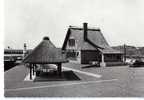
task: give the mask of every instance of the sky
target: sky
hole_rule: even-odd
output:
[[[78,26],[82,26],[82,23],[87,22],[89,27],[99,27],[110,46],[122,45],[124,44],[138,46],[144,46],[144,0],[4,0],[4,16],[5,20],[4,47],[6,48],[9,46],[15,49],[22,49],[25,42],[30,50],[31,49],[38,45],[42,40],[43,36],[49,36],[50,40],[58,47],[62,47],[63,42],[68,29],[69,25]]]

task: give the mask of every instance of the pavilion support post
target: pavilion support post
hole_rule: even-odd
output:
[[[62,74],[62,66],[61,65],[63,64],[59,63],[56,65],[58,65],[57,69],[58,71],[58,75],[61,76]]]
[[[33,76],[35,71],[34,69],[35,65],[33,63]]]
[[[32,64],[30,64],[30,80],[32,80]]]
[[[34,71],[36,75],[36,64],[34,64]]]
[[[36,76],[36,63],[34,66],[34,71]]]

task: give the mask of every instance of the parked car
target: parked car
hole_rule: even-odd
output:
[[[57,66],[53,64],[46,64],[38,66],[37,65],[36,72],[36,76],[39,76],[41,72],[42,73],[57,73]]]
[[[131,64],[130,63],[130,67],[142,67],[143,66],[144,68],[144,61],[140,60],[135,60],[135,62]]]
[[[97,67],[100,67],[100,62],[96,61],[91,61],[89,62],[91,66],[92,65],[93,65]]]

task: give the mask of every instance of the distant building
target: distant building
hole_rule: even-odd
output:
[[[63,45],[62,50],[64,50],[66,53],[66,57],[71,61],[72,61],[83,64],[88,64],[92,62],[100,62],[100,65],[103,66],[107,65],[113,62],[114,63],[122,63],[123,61],[123,53],[110,47],[106,40],[102,34],[100,29],[98,28],[93,28],[87,27],[87,23],[85,23],[84,22],[83,27],[78,27],[70,26],[68,29]]]
[[[4,61],[13,61],[22,60],[23,58],[24,53],[26,55],[27,55],[33,50],[26,50],[25,53],[23,49],[4,49]]]
[[[6,71],[12,68],[13,67],[18,63],[22,61],[23,55],[23,50],[21,49],[13,49],[7,48],[9,49],[4,49],[4,71]]]
[[[11,60],[16,61],[18,59],[22,59],[23,54],[23,50],[21,49],[4,49],[4,60],[7,61],[13,61]]]

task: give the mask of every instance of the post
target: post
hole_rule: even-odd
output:
[[[106,65],[104,61],[104,54],[102,52],[101,57],[101,61],[100,65],[101,67],[105,67]]]
[[[32,64],[30,64],[30,80],[32,80]]]
[[[35,65],[33,63],[33,76],[35,71],[34,69]]]
[[[126,45],[124,43],[124,62],[126,62]]]
[[[56,64],[58,65],[57,69],[58,67],[57,71],[58,69],[58,75],[61,76],[62,70],[61,66],[62,68],[61,63]]]

